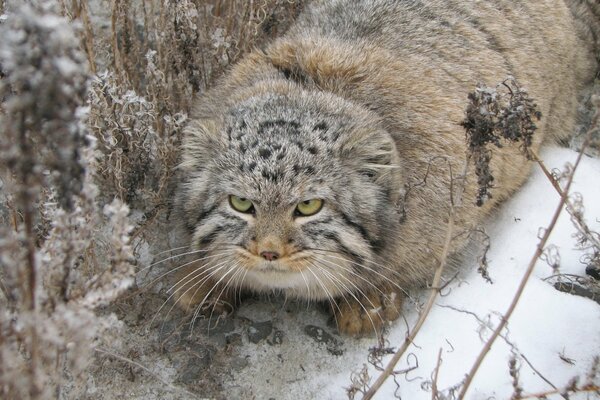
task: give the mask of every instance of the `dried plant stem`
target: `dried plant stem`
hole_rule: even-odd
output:
[[[561,196],[559,204],[554,213],[550,223],[544,233],[529,264],[511,303],[507,311],[503,314],[500,322],[484,346],[467,376],[459,394],[458,399],[464,399],[467,392],[481,364],[495,341],[501,333],[515,309],[521,297],[527,283],[540,256],[543,254],[546,243],[556,224],[562,210],[568,199],[568,194],[573,181],[573,177],[583,156],[583,148],[578,156]],[[586,140],[585,147],[589,140]]]
[[[451,241],[454,229],[454,220],[455,210],[452,204],[450,210],[446,236],[442,255],[440,263],[436,269],[432,284],[432,291],[424,308],[418,320],[413,329],[405,339],[401,347],[395,353],[375,382],[364,395],[363,400],[371,399],[381,387],[387,378],[392,374],[397,363],[412,343],[426,320],[441,289],[440,284],[443,271],[446,265]]]
[[[111,26],[113,55],[114,59],[114,65],[113,65],[115,72],[119,75],[123,70],[123,66],[120,52],[118,43],[117,24],[120,0],[112,0]]]
[[[558,182],[556,180],[550,171],[548,170],[543,161],[537,154],[534,150],[530,150],[530,153],[532,157],[533,161],[535,161],[541,169],[544,174],[550,182],[559,195],[562,196],[563,194]]]
[[[94,35],[89,14],[88,6],[86,1],[79,1],[80,13],[80,18],[82,19],[85,31],[85,49],[88,60],[90,71],[92,74],[96,74],[96,57],[94,51]]]
[[[96,347],[98,348],[93,349],[98,353],[100,353],[121,361],[125,362],[141,369],[149,374],[158,380],[165,385],[176,391],[180,391],[192,397],[196,397],[196,394],[190,392],[180,387],[176,387],[167,381],[163,379],[157,374],[148,368],[141,364],[131,359],[112,352],[108,350]]]
[[[552,390],[543,392],[528,394],[519,397],[519,400],[532,399],[542,399],[546,398],[551,395],[560,394],[564,398],[569,398],[564,394],[570,390],[560,389]],[[591,393],[592,392],[596,392],[596,393],[600,392],[600,386],[595,385],[587,385],[583,387],[571,390],[571,392],[583,393],[587,392]]]
[[[542,171],[546,176],[553,186],[559,195],[563,196],[563,192],[555,178],[545,165],[542,159],[537,155],[535,151],[530,150],[533,160],[539,165]],[[586,139],[582,145],[580,152],[582,154],[589,144],[593,133],[598,128],[598,124],[600,117],[600,107],[594,114],[589,128],[586,134]]]
[[[442,348],[440,348],[438,353],[436,367],[434,371],[434,376],[432,382],[432,394],[431,398],[432,400],[436,400],[438,397],[438,385],[437,385],[440,367],[441,367],[442,357],[441,359],[442,352]]]
[[[522,352],[519,352],[519,356],[523,359],[536,374],[550,386],[554,389],[558,391],[558,388],[537,369],[534,366]],[[562,394],[561,393],[561,397],[562,397],[566,400],[568,400],[568,397],[567,397]]]
[[[21,154],[26,158],[19,166],[19,180],[24,183],[19,189],[17,194],[18,202],[22,208],[24,242],[24,247],[26,250],[26,259],[25,270],[22,277],[23,287],[23,302],[24,310],[29,311],[32,318],[36,319],[36,304],[35,299],[37,276],[36,277],[34,229],[34,202],[32,190],[36,185],[32,182],[33,176],[31,169],[34,164],[34,151],[27,136],[26,117],[24,113],[21,113],[18,126],[19,134],[19,145]],[[37,381],[37,368],[39,357],[38,350],[37,325],[34,319],[29,326],[29,351],[30,361],[28,370],[30,381],[30,394],[31,398],[36,398],[40,395],[41,391]]]

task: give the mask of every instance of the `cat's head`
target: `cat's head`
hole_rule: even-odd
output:
[[[192,120],[186,129],[179,192],[180,217],[190,236],[192,249],[202,250],[202,267],[224,284],[239,285],[261,291],[278,289],[300,296],[320,299],[341,294],[368,285],[363,280],[378,281],[380,255],[393,240],[399,221],[396,206],[401,187],[401,170],[394,142],[381,123],[372,113],[330,94],[296,90],[283,94],[265,93],[239,101],[220,116]]]

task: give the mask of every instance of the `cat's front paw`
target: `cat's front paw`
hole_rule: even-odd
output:
[[[340,333],[356,337],[375,334],[380,335],[383,326],[386,322],[395,320],[399,317],[401,312],[402,298],[398,293],[394,292],[387,294],[377,292],[361,296],[346,294],[343,298],[339,299],[333,309],[334,318]]]

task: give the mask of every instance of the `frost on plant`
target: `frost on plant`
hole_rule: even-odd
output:
[[[83,167],[79,151],[86,143],[85,131],[75,115],[80,111],[86,91],[87,73],[82,67],[85,63],[85,58],[79,49],[79,43],[70,26],[66,25],[64,19],[51,13],[40,15],[30,7],[23,7],[17,17],[9,18],[3,26],[0,47],[0,63],[5,77],[2,82],[2,89],[5,99],[4,106],[5,132],[2,145],[4,163],[18,173],[31,179],[32,185],[44,179],[41,175],[48,174],[56,194],[56,199],[62,208],[72,210],[72,196],[82,190]],[[38,166],[34,157],[43,162],[45,168]]]
[[[97,190],[92,180],[95,163],[93,156],[94,139],[88,136],[85,126],[87,82],[86,60],[79,49],[76,28],[45,4],[37,6],[24,6],[13,13],[0,26],[0,63],[4,77],[0,83],[0,170],[2,181],[3,220],[11,223],[0,226],[0,281],[4,298],[0,299],[3,311],[0,315],[0,398],[63,398],[68,376],[71,395],[77,392],[82,373],[91,360],[94,348],[104,328],[116,326],[112,318],[96,316],[95,308],[114,299],[131,283],[133,254],[129,245],[130,226],[127,220],[128,208],[117,201],[110,204],[104,217],[96,203]],[[36,229],[37,224],[48,224],[44,229]]]

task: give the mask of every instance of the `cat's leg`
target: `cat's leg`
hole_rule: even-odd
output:
[[[334,318],[341,333],[357,337],[381,333],[383,325],[388,321],[394,321],[401,315],[402,299],[402,295],[394,291],[385,294],[378,291],[373,291],[358,295],[353,295],[347,294],[342,298],[338,300],[336,306],[333,308]]]

